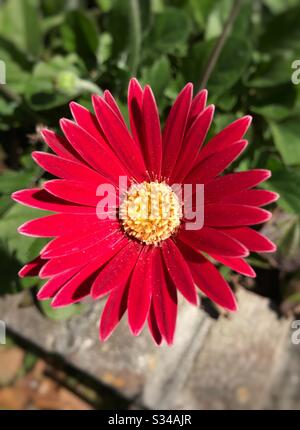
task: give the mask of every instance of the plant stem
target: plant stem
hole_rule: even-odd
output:
[[[131,40],[131,54],[129,60],[130,65],[130,69],[132,76],[135,76],[137,72],[140,60],[140,53],[142,38],[141,20],[139,0],[129,0],[130,4],[130,12],[131,34],[130,36]]]
[[[216,65],[227,39],[231,32],[233,24],[239,13],[241,7],[244,0],[235,0],[232,7],[227,20],[224,26],[222,33],[216,43],[212,52],[210,56],[202,78],[201,82],[199,86],[199,90],[205,88],[214,69],[215,65]]]

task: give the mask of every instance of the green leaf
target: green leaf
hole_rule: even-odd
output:
[[[162,53],[176,54],[180,56],[185,53],[186,45],[189,36],[192,29],[191,21],[187,13],[183,10],[172,8],[167,8],[161,13],[155,15],[153,26],[149,34],[148,43],[152,50],[156,50]]]
[[[7,294],[14,294],[18,293],[22,290],[21,283],[18,277],[18,272],[21,267],[20,261],[18,259],[8,248],[7,243],[1,239],[0,242],[0,263],[1,279],[0,296]]]
[[[205,39],[207,40],[218,37],[221,33],[223,29],[232,7],[232,0],[219,0],[218,2],[214,2],[213,9],[212,7],[211,13],[207,14],[206,18],[205,27]],[[199,5],[200,7],[200,3],[198,1]]]
[[[0,194],[9,194],[15,191],[16,190],[21,189],[28,184],[29,184],[33,174],[32,170],[28,171],[15,171],[7,169],[4,172],[0,177]]]
[[[237,119],[236,115],[232,113],[227,113],[229,114],[220,114],[216,115],[216,117],[214,121],[214,134],[216,134],[218,133],[231,123]]]
[[[66,9],[67,1],[62,2],[61,0],[42,0],[41,4],[43,12],[48,16],[49,15],[54,15],[58,14],[62,12]]]
[[[286,120],[282,122],[276,122],[270,121],[269,124],[271,132],[273,136],[274,142],[277,149],[281,155],[285,164],[292,166],[300,164],[300,143],[299,139],[300,133],[300,121],[299,117],[295,117]]]
[[[150,66],[143,68],[142,73],[142,82],[145,86],[147,84],[151,86],[157,100],[162,97],[164,91],[169,84],[171,77],[170,63],[166,57],[162,57],[157,60]]]
[[[48,240],[32,237],[25,237],[19,234],[17,230],[19,226],[29,219],[37,218],[40,216],[46,216],[50,212],[45,212],[34,209],[30,209],[20,205],[11,202],[12,206],[6,210],[0,221],[0,234],[1,238],[0,245],[0,269],[2,276],[2,287],[0,294],[8,293],[13,294],[18,292],[25,288],[29,288],[40,284],[40,280],[36,278],[32,278],[18,279],[18,272],[22,265],[31,261],[38,255],[41,248],[46,244]],[[4,200],[1,197],[1,202]]]
[[[33,163],[32,159],[29,160],[23,157],[22,161],[22,165],[23,169],[19,171],[14,171],[7,168],[0,176],[0,215],[3,215],[14,203],[11,198],[11,194],[18,189],[22,189],[32,184],[33,179],[37,174],[40,170],[40,167]]]
[[[46,110],[67,104],[72,99],[76,97],[80,92],[80,66],[78,57],[74,54],[71,54],[66,57],[56,56],[52,57],[49,62],[44,62],[36,63],[33,72],[33,78],[27,86],[25,96],[28,103],[33,110]]]
[[[112,51],[113,39],[111,34],[107,32],[101,34],[99,40],[99,44],[97,54],[97,60],[100,65],[102,65],[111,57],[112,53]]]
[[[42,216],[46,216],[50,212],[41,211],[32,208],[28,208],[18,204],[14,204],[8,211],[7,210],[0,220],[0,234],[2,241],[6,244],[8,251],[18,259],[21,263],[25,263],[34,257],[32,254],[31,248],[37,239],[33,237],[26,237],[19,234],[17,230],[19,226],[30,219],[38,218]]]
[[[8,101],[4,99],[4,98],[0,96],[0,115],[3,116],[10,116],[14,113],[16,108],[18,105],[19,104],[15,101]]]
[[[286,211],[290,213],[300,215],[300,172],[294,169],[287,169],[279,168],[281,169],[272,172],[272,176],[267,183],[261,185],[266,189],[270,189],[280,194],[280,198],[277,203],[280,206]]]
[[[234,85],[242,77],[250,62],[251,56],[251,52],[249,42],[245,39],[235,38],[231,37],[227,41],[210,78],[207,86],[213,101],[217,100],[218,97],[222,95]],[[186,79],[195,83],[198,88],[203,77],[209,60],[217,39],[207,41],[199,42],[194,45],[185,60],[184,71]]]
[[[83,305],[79,304],[70,305],[62,308],[55,308],[51,307],[51,301],[46,300],[48,301],[39,301],[38,305],[42,313],[49,318],[56,321],[61,321],[69,318],[79,314],[81,313],[84,307]]]
[[[14,48],[14,46],[4,40],[0,37],[0,59],[5,62],[6,74],[6,82],[7,88],[11,91],[16,93],[17,95],[22,94],[25,92],[28,82],[30,79],[30,74],[26,69],[28,65],[24,56],[21,52]]]
[[[277,121],[283,120],[289,117],[293,112],[291,109],[283,105],[282,105],[270,104],[272,105],[258,106],[251,106],[251,111],[260,115],[264,117],[268,120]]]
[[[279,237],[276,241],[278,247],[278,251],[282,256],[282,262],[296,257],[299,253],[300,245],[300,228],[299,217],[295,216],[291,218],[278,223],[277,227],[280,229],[280,233]]]
[[[114,0],[112,9],[108,15],[107,27],[106,31],[113,35],[113,55],[116,59],[122,53],[129,50],[130,31],[128,31],[129,27],[129,18],[128,11],[130,6],[129,1],[131,0]],[[120,31],[121,28],[125,30],[127,31]]]
[[[39,14],[39,0],[8,0],[0,7],[0,35],[13,42],[16,46],[34,57],[39,56],[43,48],[42,34],[40,24],[41,18]]]
[[[260,41],[260,46],[262,50],[269,53],[274,51],[295,50],[300,50],[300,28],[299,24],[300,20],[300,8],[299,4],[295,7],[287,10],[275,16],[266,26]]]
[[[221,0],[202,0],[201,2],[198,0],[189,0],[188,5],[190,12],[202,30],[203,29],[204,29],[207,23],[208,18],[211,12],[216,6],[220,1]]]
[[[214,7],[209,14],[206,19],[205,26],[205,35],[204,37],[206,40],[213,39],[220,36],[222,32],[230,14],[234,3],[232,0],[219,0],[214,2]],[[252,2],[247,1],[242,3],[239,12],[232,26],[231,33],[232,37],[240,38],[251,37],[253,33],[251,30],[251,21],[253,6]],[[202,2],[198,2],[199,3],[202,7]]]
[[[284,53],[286,54],[281,56],[275,55],[268,61],[260,64],[257,70],[250,80],[247,84],[249,86],[258,88],[271,87],[282,84],[291,82],[291,76],[293,71],[291,67],[292,63],[295,58],[293,53]]]
[[[237,102],[239,96],[232,91],[226,93],[217,99],[217,106],[223,110],[228,112],[231,111]]]
[[[263,0],[264,4],[274,13],[279,13],[298,5],[299,1],[297,0]]]
[[[98,5],[99,5],[100,9],[104,12],[106,12],[110,11],[113,5],[113,0],[96,0]]]
[[[263,269],[268,269],[270,268],[270,264],[266,261],[258,254],[252,253],[247,259],[247,263],[251,265],[252,266]]]
[[[78,10],[74,10],[67,13],[64,23],[61,28],[61,32],[64,46],[67,51],[71,53],[76,52],[84,60],[88,67],[95,65],[96,55],[99,43],[98,28],[94,20],[85,12]]]

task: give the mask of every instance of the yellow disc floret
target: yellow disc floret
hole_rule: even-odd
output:
[[[182,210],[179,199],[170,186],[163,182],[144,182],[139,184],[135,184],[130,187],[121,205],[119,214],[123,224],[123,227],[127,234],[149,245],[157,245],[162,241],[170,237],[179,227],[182,215]]]

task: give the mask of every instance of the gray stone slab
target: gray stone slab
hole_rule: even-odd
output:
[[[286,344],[289,334],[290,320],[280,319],[270,308],[270,304],[268,300],[240,289],[238,296],[239,302],[239,312],[227,318],[222,318],[211,328],[204,345],[201,349],[187,380],[184,389],[169,406],[173,408],[185,408],[187,404],[191,409],[259,409],[263,408],[271,394],[274,377],[278,369],[286,359]]]
[[[87,304],[84,312],[66,321],[55,322],[46,318],[34,307],[19,307],[23,300],[22,294],[0,298],[0,319],[4,320],[10,329],[32,342],[47,352],[59,354],[68,363],[75,366],[100,382],[116,390],[125,398],[139,406],[154,409],[216,409],[263,408],[275,403],[279,409],[285,400],[280,396],[274,400],[274,393],[278,388],[278,384],[284,384],[284,379],[279,380],[284,371],[289,355],[288,345],[290,321],[278,318],[276,314],[270,307],[269,301],[245,290],[241,289],[238,293],[240,308],[236,314],[213,320],[202,310],[193,307],[186,303],[180,303],[176,337],[174,347],[165,346],[158,348],[154,346],[146,329],[137,339],[129,333],[126,317],[109,341],[101,344],[98,340],[98,323],[103,303]],[[300,387],[298,379],[293,392]]]
[[[286,344],[286,359],[282,361],[282,365],[278,369],[277,375],[275,372],[270,396],[266,400],[265,409],[284,410],[300,410],[300,344],[293,344],[291,341],[291,336],[288,336]]]
[[[178,368],[174,363],[180,364],[180,358],[192,342],[196,334],[197,328],[205,316],[203,312],[185,303],[180,305],[175,346],[171,347],[163,346],[159,348],[154,345],[146,329],[137,339],[131,335],[127,326],[126,317],[113,335],[106,343],[100,343],[98,339],[98,324],[103,303],[87,304],[84,312],[66,321],[55,322],[46,318],[34,307],[19,307],[22,300],[22,294],[15,296],[8,296],[0,301],[0,319],[3,319],[10,328],[48,352],[60,354],[66,361],[86,372],[103,383],[115,389],[128,399],[133,399],[141,396],[149,374],[160,372],[162,360],[173,361],[173,365],[164,370],[164,377],[171,379]],[[193,360],[193,352],[191,351],[189,360]]]

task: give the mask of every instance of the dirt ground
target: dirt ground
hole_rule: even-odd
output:
[[[88,389],[62,371],[56,369],[47,363],[42,359],[37,357],[15,345],[0,346],[0,409],[19,410],[37,409],[38,410],[86,410],[93,409],[92,405],[97,399],[97,394]]]

